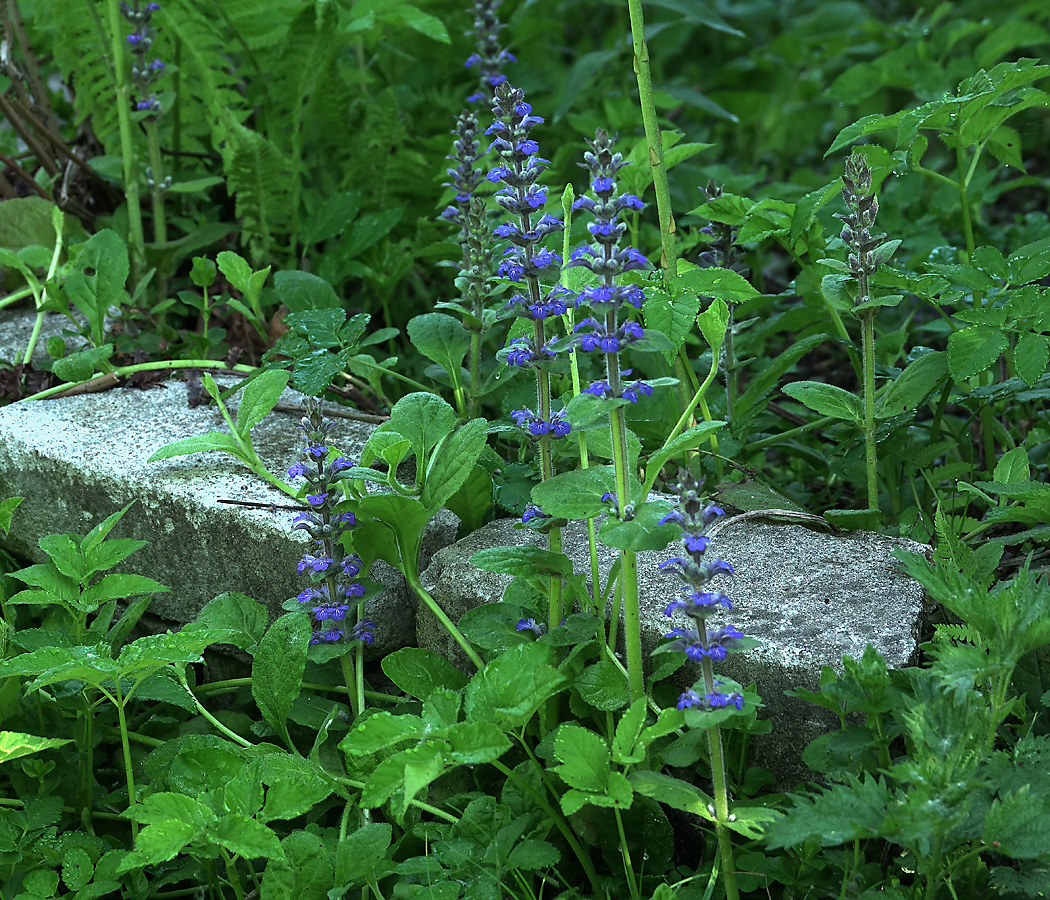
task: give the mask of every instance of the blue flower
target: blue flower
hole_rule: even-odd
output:
[[[526,503],[525,510],[521,518],[522,524],[526,524],[535,519],[551,518],[548,514],[544,513],[540,507],[531,503]]]
[[[665,615],[671,616],[676,612],[682,612],[693,618],[700,618],[708,616],[720,606],[728,610],[732,610],[732,602],[724,593],[702,592],[689,592],[685,597],[672,601],[665,609]]]
[[[523,618],[517,623],[516,628],[517,631],[529,630],[534,632],[537,636],[541,636],[545,634],[547,630],[546,625],[539,623],[533,618]]]

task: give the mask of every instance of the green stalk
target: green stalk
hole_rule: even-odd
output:
[[[124,700],[121,690],[119,677],[116,681],[116,697],[106,694],[115,705],[117,709],[126,781],[129,797],[129,808],[136,803],[136,793],[127,725],[124,707]],[[138,833],[137,822],[131,821],[131,830],[134,838]]]
[[[412,567],[404,566],[404,574],[408,585],[424,603],[455,641],[479,671],[485,667],[484,662],[467,639],[422,585],[418,575]]]
[[[966,172],[963,147],[956,131],[957,187],[960,195],[963,230],[966,243],[967,263],[972,261],[975,248],[975,242],[968,191],[968,185],[973,170],[972,165],[969,173]],[[981,432],[986,468],[990,473],[994,468],[996,459],[991,407],[987,404],[983,404],[980,411]],[[978,374],[976,380],[978,385],[990,384],[990,373],[985,370]],[[979,309],[983,308],[983,300],[979,292],[974,291],[974,305]]]
[[[177,675],[182,685],[193,698],[199,713],[221,733],[241,746],[247,748],[254,747],[252,743],[234,732],[224,725],[205,708],[189,685],[184,670],[178,670]]]
[[[118,0],[106,0],[110,32],[122,160],[123,160],[124,190],[127,204],[129,231],[128,238],[131,266],[131,285],[137,285],[145,269],[144,247],[145,243],[141,213],[138,162],[134,148],[131,115],[131,92],[126,62],[124,32]]]
[[[42,328],[43,319],[45,314],[39,308],[43,299],[47,293],[47,283],[51,282],[57,270],[60,256],[64,243],[62,231],[64,219],[63,213],[56,207],[52,219],[56,234],[55,246],[43,288],[39,293],[31,286],[36,282],[30,282],[36,309],[36,316],[32,333],[26,347],[23,357],[23,365],[29,365]]]
[[[164,171],[155,117],[151,116],[145,122],[145,127],[149,151],[152,182],[150,189],[152,202],[154,242],[163,246],[167,241],[166,219],[163,194]],[[157,302],[166,300],[167,286],[167,273],[163,264],[159,262],[156,277]]]
[[[197,368],[220,371],[224,373],[235,372],[246,374],[251,374],[257,371],[256,367],[240,364],[229,368],[223,361],[203,359],[193,360],[168,360],[151,362],[114,368],[110,372],[99,373],[83,381],[61,384],[25,398],[21,402],[42,400],[66,393],[87,393],[116,384],[118,378],[145,371],[158,371]]]
[[[713,794],[716,820],[715,826],[727,900],[738,900],[739,894],[736,878],[732,834],[725,824],[729,818],[726,767],[720,727],[714,726],[707,729],[710,752]],[[709,658],[704,656],[701,665],[706,691],[711,694],[715,689],[712,664]],[[697,620],[698,631],[701,636],[703,645],[707,646],[706,625],[703,620]]]
[[[649,151],[649,161],[652,171],[661,237],[661,266],[663,288],[673,295],[673,287],[677,277],[677,256],[675,244],[676,225],[672,212],[669,186],[663,152],[661,132],[657,118],[641,0],[627,0],[631,30],[635,72],[639,94],[639,105]],[[687,403],[689,386],[696,382],[683,345],[678,352],[675,363],[676,372],[679,379],[678,398],[679,406]]]
[[[862,316],[862,342],[864,385],[864,423],[868,505],[868,509],[877,511],[879,507],[877,473],[877,457],[875,416],[874,412],[875,400],[874,370],[875,366],[874,353],[874,329],[873,324],[874,310],[866,310]]]

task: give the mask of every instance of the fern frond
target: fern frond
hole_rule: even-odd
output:
[[[286,233],[290,200],[287,187],[290,175],[290,168],[284,156],[270,140],[239,123],[233,116],[225,116],[226,143],[223,149],[224,171],[227,181],[227,191],[235,200],[235,209],[248,243],[253,263],[258,265],[269,260],[275,236]]]
[[[979,647],[985,646],[980,633],[965,623],[941,623],[934,626],[934,640],[940,642],[956,642],[969,643]]]
[[[108,52],[111,42],[111,35],[105,20],[103,5],[87,0],[54,0],[50,10],[54,20],[52,32],[55,60],[64,78],[74,91],[77,125],[90,118],[94,133],[109,154],[118,154],[119,132],[114,70]]]
[[[184,130],[182,145],[187,148],[196,140],[208,149],[219,148],[226,138],[226,121],[244,124],[251,113],[229,58],[229,35],[222,20],[214,15],[212,3],[203,4],[189,0],[172,0],[162,5],[161,34],[179,43],[179,82],[181,121]]]

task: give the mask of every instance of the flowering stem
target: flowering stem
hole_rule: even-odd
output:
[[[166,218],[164,206],[164,181],[163,164],[155,117],[149,117],[144,124],[148,143],[152,179],[151,194],[152,198],[154,242],[164,245],[167,241]],[[158,263],[156,295],[159,301],[165,300],[167,291],[167,275],[166,268],[162,262]]]
[[[710,753],[713,793],[716,821],[715,825],[723,871],[727,900],[736,900],[738,893],[732,838],[730,830],[724,824],[728,818],[728,794],[725,759],[720,727],[716,725],[707,729]],[[701,667],[706,690],[710,693],[715,690],[713,671],[710,658],[705,656],[702,660]],[[706,627],[702,620],[697,620],[698,630],[706,644]]]
[[[124,27],[118,0],[107,0],[107,10],[109,21],[121,149],[123,163],[124,189],[127,204],[128,222],[128,241],[131,263],[131,285],[137,285],[145,268],[144,248],[145,244],[139,194],[138,161],[134,150],[132,123],[130,114],[131,98],[125,55]]]
[[[868,508],[872,510],[879,510],[877,474],[877,457],[875,416],[874,353],[874,329],[873,325],[874,311],[869,310],[861,317],[864,384],[864,421]]]

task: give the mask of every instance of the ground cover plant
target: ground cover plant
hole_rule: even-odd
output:
[[[275,619],[250,596],[223,593],[176,631],[146,634],[140,621],[163,584],[118,569],[144,542],[115,535],[125,508],[84,534],[55,534],[40,541],[46,563],[4,558],[0,614],[0,897],[431,898],[1042,897],[1050,890],[1050,591],[1045,574],[1050,528],[1048,118],[1046,4],[541,0],[318,3],[76,0],[17,4],[0,3],[8,45],[0,136],[2,307],[29,310],[36,327],[0,375],[6,400],[35,403],[73,389],[125,388],[187,369],[228,427],[162,447],[153,459],[221,449],[303,506],[294,526],[313,542],[297,567],[304,586]],[[713,559],[706,530],[735,511],[815,513],[837,528],[873,530],[933,544],[932,560],[902,553],[898,563],[936,601],[919,666],[891,671],[873,647],[796,693],[841,721],[804,751],[814,781],[780,794],[742,752],[750,735],[769,728],[757,689],[718,675],[724,657],[756,645],[733,624],[733,560]],[[508,515],[545,542],[484,549],[471,562],[514,577],[503,601],[453,622],[418,578],[423,527],[443,507],[459,515],[462,535]],[[462,667],[418,647],[367,660],[376,625],[361,617],[377,559],[393,564],[458,645]],[[301,456],[284,473],[264,470],[251,436],[288,384],[308,395]],[[637,553],[666,550],[668,635],[651,660],[641,654]],[[358,460],[346,458],[327,410],[342,404],[382,417]],[[201,656],[213,644],[232,645],[252,667],[244,677],[213,680]],[[561,550],[569,521],[586,521],[591,564],[581,576]],[[0,530],[18,529],[20,497],[0,503]],[[223,393],[210,372],[234,370],[243,380]],[[34,352],[53,313],[68,326]],[[674,685],[687,659],[701,666],[698,682]],[[610,571],[598,566],[599,544],[619,552]]]

